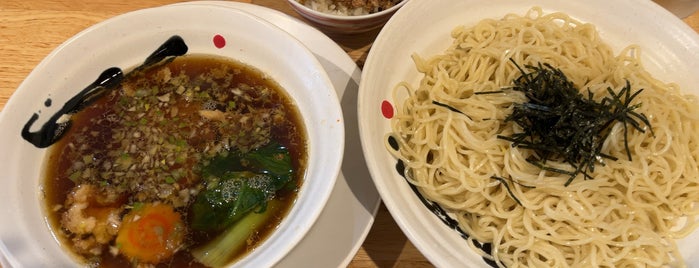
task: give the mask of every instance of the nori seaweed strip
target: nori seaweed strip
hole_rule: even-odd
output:
[[[510,141],[513,147],[533,150],[536,156],[526,161],[544,170],[571,176],[564,185],[568,186],[577,175],[582,174],[585,179],[591,179],[596,164],[604,164],[603,159],[617,160],[617,158],[601,152],[602,145],[609,133],[614,122],[621,122],[623,127],[625,151],[628,159],[632,160],[628,143],[629,125],[640,132],[645,133],[644,125],[650,127],[650,123],[644,114],[635,112],[640,105],[631,103],[643,90],[642,89],[632,93],[630,82],[626,80],[626,85],[618,92],[614,92],[612,88],[607,88],[608,95],[599,102],[595,101],[589,89],[586,97],[579,92],[560,69],[555,68],[548,64],[526,65],[524,69],[511,59],[516,68],[521,72],[521,76],[513,80],[513,90],[523,92],[529,101],[522,103],[514,103],[512,113],[504,120],[514,122],[522,128],[523,132],[507,136],[499,135],[498,138]],[[558,160],[569,164],[574,170],[568,171],[550,167],[545,164],[549,160]],[[531,72],[525,72],[525,68]]]
[[[494,179],[498,181],[504,186],[506,190],[513,199],[514,200],[521,206],[522,206],[522,204],[520,200],[516,197],[509,186],[509,185],[505,179],[497,176],[491,176],[490,178]]]
[[[438,106],[446,108],[453,112],[455,112],[464,115],[468,118],[472,120],[472,118],[463,112],[449,105],[436,101],[433,100],[432,103]]]

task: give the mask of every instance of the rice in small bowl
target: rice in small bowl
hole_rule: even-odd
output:
[[[360,33],[370,31],[379,28],[385,24],[396,11],[409,0],[287,0],[292,8],[318,28],[325,31],[341,33]]]
[[[402,1],[403,0],[297,0],[306,6],[318,11],[330,14],[349,16],[355,16],[366,15],[389,9]]]

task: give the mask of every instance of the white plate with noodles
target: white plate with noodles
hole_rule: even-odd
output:
[[[699,107],[695,96],[699,94],[699,36],[678,18],[650,1],[505,1],[445,0],[409,2],[387,23],[374,44],[363,70],[358,103],[359,129],[366,161],[381,197],[402,230],[431,262],[439,267],[535,266],[539,267],[647,265],[699,266],[699,233],[694,220],[699,211]],[[558,121],[533,120],[550,115]]]

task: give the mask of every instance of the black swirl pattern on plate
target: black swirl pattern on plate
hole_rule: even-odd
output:
[[[395,168],[399,175],[403,177],[408,185],[424,206],[442,221],[446,226],[455,231],[464,239],[468,240],[470,236],[459,226],[458,222],[454,219],[437,203],[427,199],[419,192],[418,188],[407,180],[405,165],[401,159],[398,159]],[[497,263],[492,260],[492,243],[482,243],[472,239],[474,246],[489,254],[488,256],[483,256],[483,261],[492,267],[498,267]],[[393,150],[398,151],[399,149],[399,144],[393,136],[388,136],[388,143]]]
[[[65,117],[75,113],[85,108],[107,92],[116,88],[120,85],[124,77],[122,69],[114,66],[103,71],[96,80],[67,101],[64,105],[43,124],[38,131],[31,131],[30,129],[39,118],[39,113],[34,113],[25,124],[21,131],[22,138],[33,145],[38,148],[45,148],[53,144],[59,140],[71,126],[70,120]],[[142,65],[138,66],[135,70],[142,69],[165,60],[169,60],[187,53],[188,47],[182,38],[176,35],[171,37],[148,56]],[[43,106],[50,107],[52,103],[52,99],[46,99]]]

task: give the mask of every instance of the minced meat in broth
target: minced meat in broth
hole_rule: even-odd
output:
[[[50,156],[45,190],[54,229],[71,250],[93,266],[118,267],[129,265],[149,266],[153,263],[166,263],[168,267],[200,266],[190,256],[189,249],[205,243],[215,234],[191,231],[185,225],[183,242],[171,257],[150,262],[124,257],[115,240],[125,215],[143,204],[164,204],[170,207],[187,223],[189,207],[203,187],[201,169],[212,158],[232,152],[246,153],[275,141],[287,147],[293,163],[294,185],[276,193],[275,199],[286,200],[285,214],[295,198],[295,191],[301,183],[306,157],[305,132],[297,109],[288,96],[276,83],[254,68],[230,60],[200,55],[180,57],[160,65],[129,73],[119,89],[109,92],[94,104],[73,116],[71,128],[65,137],[53,147]],[[263,237],[277,225],[283,216],[279,215],[258,232],[257,237]]]
[[[357,15],[365,15],[386,10],[400,3],[403,0],[296,0],[300,3],[318,11],[333,14],[356,16]]]

